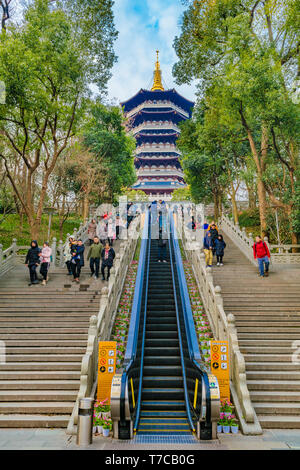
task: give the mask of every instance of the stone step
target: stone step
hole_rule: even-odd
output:
[[[290,340],[292,342],[297,339],[300,339],[300,333],[269,333],[264,331],[259,333],[247,332],[248,333],[239,332],[238,336],[239,340],[247,339],[258,340],[263,340],[267,339],[276,340],[278,337],[278,340],[282,339],[286,340]]]
[[[278,327],[270,325],[271,326],[265,326],[264,328],[264,332],[267,333],[292,333],[299,334],[300,332],[300,324],[299,327]],[[241,333],[249,333],[247,332],[254,333],[261,332],[262,334],[261,327],[257,326],[237,326],[238,334]]]
[[[82,354],[11,354],[7,353],[6,356],[6,363],[8,364],[11,362],[36,362],[40,363],[45,362],[76,362],[80,363],[82,358]]]
[[[276,328],[283,327],[281,328],[284,332],[287,329],[294,328],[294,331],[296,331],[300,332],[300,320],[298,321],[292,321],[288,320],[284,322],[285,321],[276,320],[272,321],[272,325],[270,325],[270,321],[257,320],[253,320],[253,321],[246,319],[242,320],[238,318],[235,322],[237,328],[240,329],[247,327],[249,328],[253,328],[257,331],[257,328],[269,330],[269,328],[271,328],[275,326]]]
[[[251,371],[247,370],[247,378],[250,380],[261,380],[265,379],[270,380],[300,380],[300,371],[291,371],[279,370],[273,371],[265,370]]]
[[[48,335],[48,333],[60,333],[65,335],[71,333],[79,333],[83,334],[88,332],[88,326],[87,324],[86,328],[70,327],[69,328],[60,326],[54,327],[40,327],[24,328],[26,327],[20,328],[11,328],[13,327],[5,328],[0,328],[2,329],[1,334],[1,338],[3,338],[3,335],[8,334],[12,334],[16,333],[25,334],[29,333],[32,334],[39,333],[43,333]]]
[[[300,402],[298,403],[285,403],[281,402],[263,403],[258,403],[254,402],[253,405],[257,414],[262,415],[268,415],[272,414],[279,415],[291,415],[296,416],[300,415]]]
[[[250,394],[252,402],[259,403],[257,402],[264,403],[275,403],[279,402],[294,403],[300,403],[300,395],[298,391],[274,391],[266,390],[262,391],[256,390],[251,390]]]
[[[263,429],[299,429],[300,427],[300,416],[293,416],[287,415],[281,414],[283,415],[274,415],[270,416],[266,415],[257,415],[259,421]]]
[[[58,331],[60,332],[50,333],[45,332],[38,334],[40,333],[31,334],[25,333],[13,334],[1,333],[1,339],[5,341],[5,342],[10,340],[15,341],[28,341],[32,340],[37,341],[42,341],[43,343],[48,340],[59,341],[64,341],[66,337],[66,333],[62,331]],[[68,333],[67,336],[69,340],[76,341],[85,341],[86,345],[87,332],[85,333]]]
[[[288,355],[289,354],[244,354],[244,358],[246,362],[246,363],[251,362],[257,362],[259,363],[264,362],[292,362],[292,354]],[[262,363],[260,367],[263,367]]]
[[[78,354],[85,355],[86,347],[62,346],[64,347],[46,347],[42,346],[30,347],[19,347],[6,346],[6,354],[11,355],[24,355],[47,354],[61,354],[63,355]]]
[[[248,362],[247,360],[246,365],[246,369],[248,374],[248,371],[255,371],[259,370],[266,371],[277,371],[281,370],[288,371],[299,371],[299,364],[294,363],[290,361],[286,362],[282,361],[283,362],[275,362],[277,361],[271,362],[262,361],[254,362]]]
[[[0,402],[12,402],[10,401],[19,402],[33,402],[56,401],[75,401],[77,397],[78,390],[74,391],[70,390],[43,390],[42,394],[39,390],[22,390],[21,394],[19,390],[0,390]]]
[[[81,362],[69,362],[65,361],[57,362],[53,361],[53,362],[11,362],[3,364],[0,364],[0,373],[7,370],[10,371],[14,370],[15,371],[26,371],[31,370],[38,371],[42,370],[46,371],[50,370],[54,371],[75,370],[81,370]]]
[[[0,371],[0,380],[5,381],[3,382],[17,380],[21,381],[44,380],[42,381],[51,380],[61,380],[66,381],[73,380],[77,381],[80,380],[80,370],[76,371],[70,370],[72,371],[66,370],[61,371],[57,370],[52,371],[50,370],[46,371],[42,370],[32,371],[12,371],[6,370],[8,371]]]
[[[38,347],[42,346],[47,347],[77,347],[86,348],[87,344],[86,339],[79,340],[79,339],[75,340],[61,339],[45,340],[33,339],[28,339],[23,340],[17,339],[5,339],[6,348],[17,347]]]
[[[291,343],[289,347],[278,346],[263,346],[259,344],[256,346],[240,346],[240,351],[241,349],[242,354],[255,354],[253,353],[260,354],[291,354],[293,353],[293,349]]]
[[[4,391],[17,390],[21,393],[25,390],[75,390],[79,391],[80,380],[46,380],[0,380],[0,390]]]
[[[278,340],[276,336],[274,338],[264,339],[260,339],[258,344],[257,339],[239,339],[239,342],[240,348],[251,347],[255,347],[253,346],[259,344],[260,347],[264,346],[271,347],[292,347],[292,345],[294,341],[289,339],[279,339]]]
[[[0,428],[62,428],[66,428],[70,419],[70,415],[52,415],[54,416],[27,414],[29,415],[16,414],[6,415],[0,415]]]
[[[35,414],[39,415],[43,414],[66,415],[71,415],[74,407],[74,402],[18,402],[5,402],[0,404],[0,418],[1,420],[1,415],[12,414],[17,411],[18,414]]]
[[[298,380],[247,380],[247,384],[249,391],[252,390],[261,390],[286,391],[300,391],[300,381]]]

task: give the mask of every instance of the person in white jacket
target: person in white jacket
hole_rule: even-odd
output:
[[[40,274],[41,274],[43,278],[42,285],[46,285],[46,283],[48,280],[48,273],[50,265],[51,260],[52,250],[49,246],[49,242],[44,242],[43,247],[39,256],[40,256],[41,261]]]
[[[104,219],[103,219],[97,224],[96,233],[97,237],[98,237],[102,244],[103,245],[105,245],[105,242],[107,238],[107,225]]]

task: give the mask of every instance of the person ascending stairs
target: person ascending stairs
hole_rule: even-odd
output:
[[[256,242],[253,246],[253,251],[254,259],[257,259],[258,263],[259,271],[259,276],[262,277],[268,277],[269,271],[270,258],[270,254],[269,249],[266,243],[262,240],[260,236],[256,236]]]
[[[36,270],[40,263],[40,254],[41,250],[38,246],[38,244],[36,240],[31,241],[31,246],[27,253],[25,261],[25,265],[29,268],[30,280],[29,287],[33,284],[39,284],[38,280]]]

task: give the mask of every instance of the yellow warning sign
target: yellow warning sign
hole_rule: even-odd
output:
[[[220,395],[221,400],[226,399],[230,400],[230,383],[229,366],[229,362],[228,341],[210,341],[211,351],[211,372],[217,377],[219,385]]]
[[[112,381],[116,371],[116,353],[117,343],[115,342],[103,341],[105,342],[99,342],[98,367],[98,380],[97,399],[101,401],[108,400],[104,403],[110,405],[111,389]]]

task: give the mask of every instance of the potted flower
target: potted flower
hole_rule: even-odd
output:
[[[236,418],[233,414],[231,417],[231,421],[230,425],[231,429],[231,433],[236,434],[238,433],[239,429],[238,423]]]
[[[222,429],[224,434],[229,434],[230,432],[231,426],[230,428],[231,419],[229,417],[225,416],[224,417],[222,421]]]
[[[228,417],[232,414],[233,406],[233,404],[228,400],[226,399],[221,401],[221,411],[224,412],[225,416]]]
[[[102,414],[102,418],[105,419],[111,418],[111,414],[110,407],[109,405],[104,405],[103,407]]]
[[[108,437],[111,429],[112,429],[112,423],[110,419],[104,419],[103,422],[102,426],[103,434],[104,437]]]
[[[222,433],[223,427],[224,413],[220,413],[220,417],[217,423],[217,431],[218,433]]]

